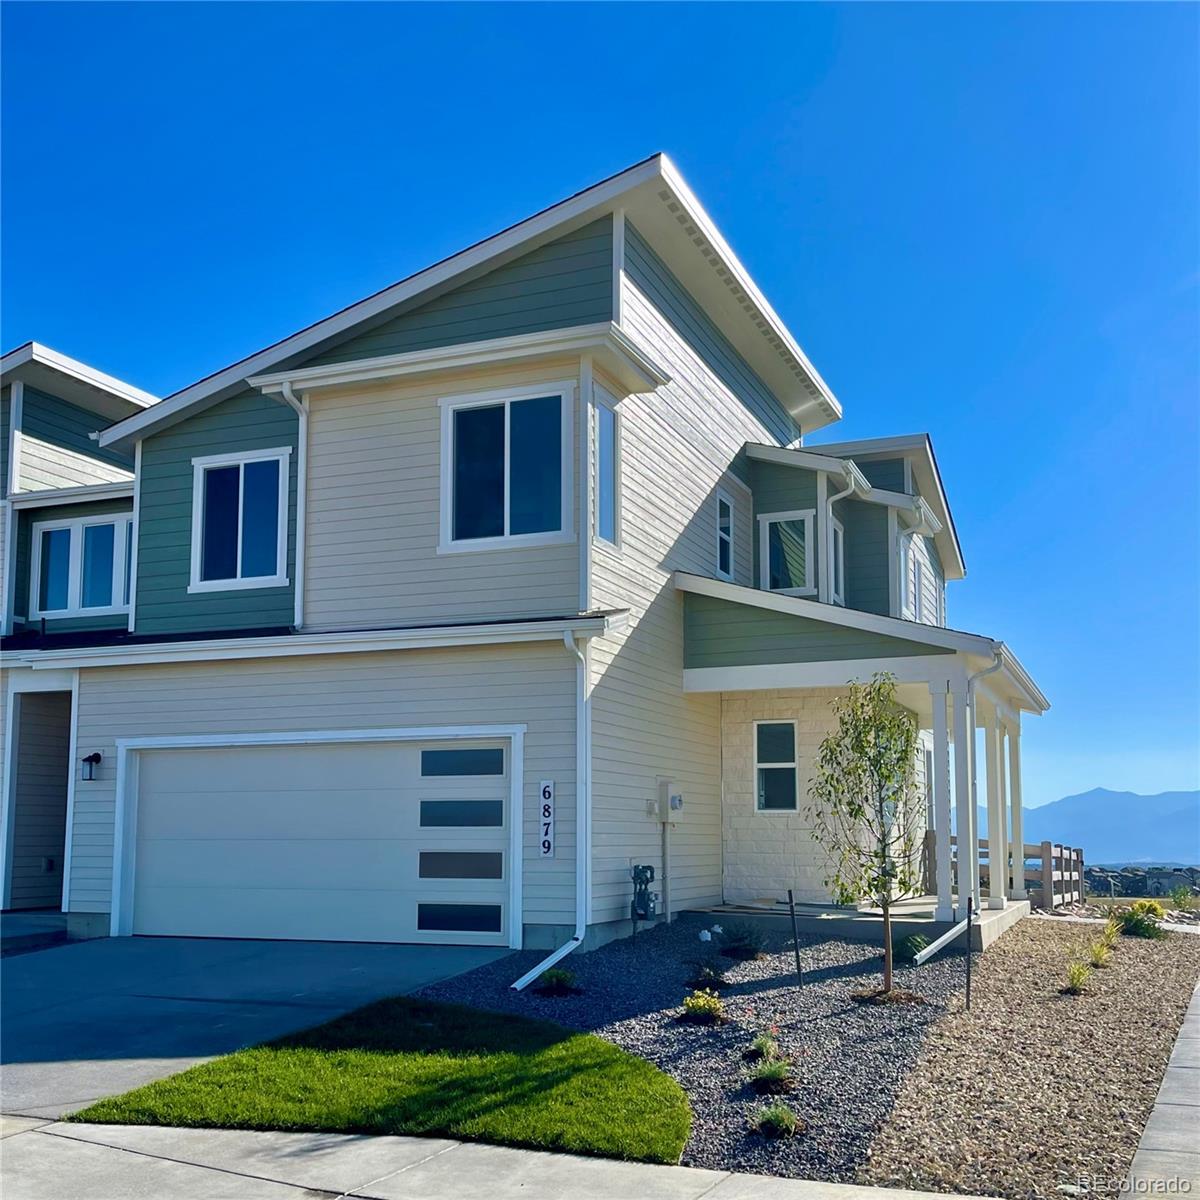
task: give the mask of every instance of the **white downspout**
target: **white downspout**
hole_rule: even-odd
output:
[[[294,626],[297,630],[302,628],[304,620],[304,597],[306,528],[308,436],[308,425],[309,411],[306,403],[295,396],[290,382],[286,381],[281,384],[281,395],[298,416],[298,454],[296,487],[297,505],[295,541]]]
[[[577,658],[576,732],[576,908],[574,932],[570,939],[510,985],[513,990],[521,991],[548,969],[570,954],[583,942],[587,929],[590,886],[591,808],[590,783],[590,697],[588,693],[588,660],[585,646],[580,646],[571,630],[563,633],[564,646]]]
[[[976,672],[968,677],[967,685],[968,717],[971,755],[970,786],[971,797],[970,814],[972,826],[970,833],[970,852],[974,858],[973,881],[973,907],[977,913],[981,902],[977,821],[978,807],[978,773],[976,760],[976,702],[975,697],[977,681],[999,670],[1003,660],[999,649],[993,651],[994,659],[991,665]],[[960,853],[963,839],[959,830]]]
[[[824,569],[828,583],[826,590],[830,601],[833,601],[833,584],[835,576],[834,541],[833,536],[834,504],[856,492],[857,483],[851,471],[847,469],[843,477],[849,482],[844,490],[827,497],[826,501],[827,515],[825,523],[826,536],[825,540]],[[846,599],[843,595],[843,606]]]

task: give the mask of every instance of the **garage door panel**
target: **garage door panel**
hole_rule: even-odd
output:
[[[478,944],[507,944],[509,887],[509,749],[507,743],[485,740],[465,744],[489,754],[441,756],[439,769],[503,762],[503,775],[422,777],[422,749],[442,749],[447,743],[254,746],[220,750],[170,750],[143,752],[139,769],[132,931],[142,934]]]

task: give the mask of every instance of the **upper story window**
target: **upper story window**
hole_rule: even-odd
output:
[[[845,579],[844,526],[835,517],[832,521],[831,543],[833,560],[831,578],[832,586],[831,590],[832,602],[845,606]]]
[[[915,621],[920,622],[925,620],[924,589],[924,565],[919,557],[914,555],[913,560],[911,578],[911,585],[912,591],[910,607]]]
[[[716,573],[721,578],[732,581],[734,570],[734,503],[728,494],[719,490],[716,494]]]
[[[615,546],[619,544],[619,418],[617,412],[605,402],[601,401],[596,404],[596,494],[595,533],[598,538]]]
[[[286,543],[290,447],[193,459],[193,494],[190,592],[286,586]]]
[[[33,525],[29,612],[31,619],[105,615],[126,612],[129,604],[132,517],[126,514],[41,522]]]
[[[813,531],[815,509],[759,515],[760,557],[760,586],[767,590],[797,596],[816,594]]]
[[[570,403],[575,385],[566,383],[530,392],[498,392],[442,399],[441,552],[550,544],[570,540]]]

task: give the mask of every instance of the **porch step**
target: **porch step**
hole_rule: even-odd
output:
[[[42,949],[65,943],[70,940],[66,930],[53,930],[0,936],[0,958]]]

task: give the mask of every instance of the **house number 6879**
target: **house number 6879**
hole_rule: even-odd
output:
[[[540,823],[539,827],[540,853],[542,857],[553,857],[555,837],[554,824],[554,781],[543,780],[539,784],[539,807]]]

